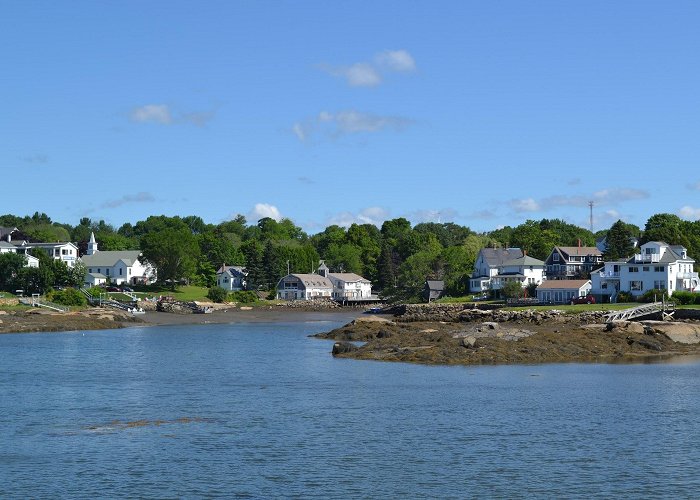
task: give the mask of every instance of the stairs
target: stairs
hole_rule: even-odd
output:
[[[605,319],[606,323],[611,323],[621,321],[625,321],[644,316],[660,313],[663,320],[671,320],[675,311],[675,306],[673,303],[659,302],[653,302],[655,303],[646,304],[636,307],[618,311],[611,312],[605,315]]]

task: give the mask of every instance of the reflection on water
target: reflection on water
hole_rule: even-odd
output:
[[[253,497],[347,498],[352,497],[427,497],[436,498],[545,496],[550,497],[693,497],[700,486],[700,423],[700,356],[680,356],[644,364],[582,364],[446,367],[335,359],[329,354],[333,343],[306,337],[336,325],[305,323],[155,327],[114,331],[0,336],[0,398],[2,402],[0,446],[0,497]]]

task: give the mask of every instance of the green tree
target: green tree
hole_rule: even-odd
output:
[[[504,298],[521,298],[524,294],[524,289],[519,281],[507,281],[500,290]]]
[[[6,253],[0,253],[0,290],[11,291],[15,291],[16,279],[26,264],[26,256],[12,252],[8,252]]]
[[[199,254],[199,247],[190,229],[181,222],[180,228],[168,227],[144,234],[141,239],[142,260],[156,268],[158,282],[164,283],[170,282],[173,290],[177,282],[183,279],[189,279],[193,277],[196,267],[197,258]]]
[[[645,226],[640,243],[643,244],[652,241],[661,241],[673,245],[682,245],[687,248],[689,244],[687,237],[682,233],[683,221],[676,215],[665,213],[660,214],[656,214],[649,218]]]
[[[606,236],[606,247],[603,253],[604,260],[609,261],[613,261],[623,259],[631,256],[634,252],[634,237],[630,228],[623,221],[619,220],[611,226]]]

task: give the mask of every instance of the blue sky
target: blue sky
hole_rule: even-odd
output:
[[[426,221],[455,222],[481,232],[531,219],[558,218],[588,228],[588,201],[594,201],[594,230],[605,229],[618,219],[642,226],[655,213],[673,213],[690,220],[700,219],[700,2],[602,1],[462,2],[195,1],[9,1],[0,3],[0,97],[0,166],[4,213],[23,215],[44,211],[55,220],[75,224],[85,216],[119,225],[155,215],[197,215],[214,224],[241,213],[252,222],[263,216],[288,217],[312,234],[334,223],[345,225],[405,217],[415,223]]]

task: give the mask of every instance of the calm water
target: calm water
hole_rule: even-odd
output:
[[[88,498],[103,497],[189,498],[354,497],[695,497],[700,489],[700,364],[696,361],[643,365],[564,365],[480,367],[433,367],[333,359],[329,354],[332,342],[306,338],[308,334],[331,329],[336,323],[307,323],[219,325],[137,328],[117,331],[0,335],[0,497]]]

